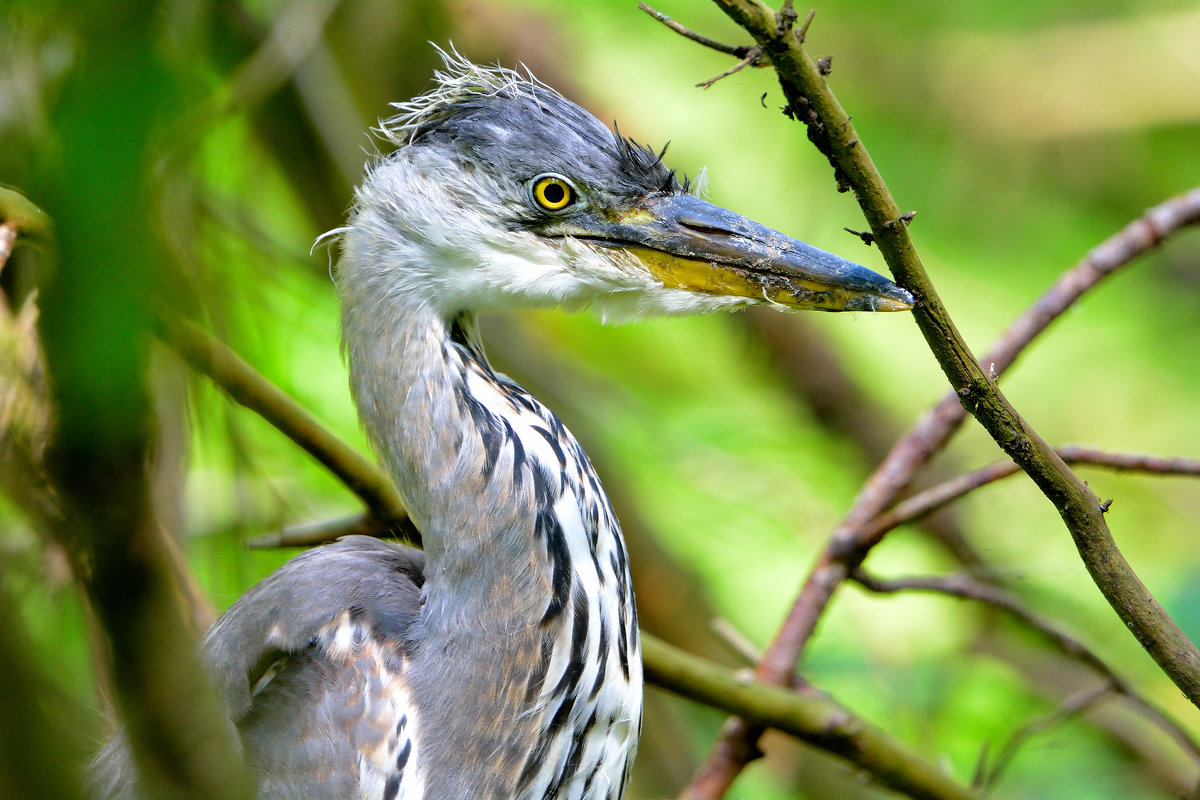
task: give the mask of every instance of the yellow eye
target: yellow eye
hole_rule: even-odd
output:
[[[532,195],[537,204],[549,211],[558,211],[564,209],[575,200],[575,192],[571,185],[561,177],[554,175],[545,175],[536,179],[532,188]]]

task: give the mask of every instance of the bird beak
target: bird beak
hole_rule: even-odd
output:
[[[604,245],[623,248],[636,256],[663,286],[710,294],[751,298],[793,308],[832,311],[902,311],[911,309],[915,301],[907,291],[873,271],[789,237],[753,221],[688,194],[671,194],[650,198],[622,212],[613,213],[581,237]]]

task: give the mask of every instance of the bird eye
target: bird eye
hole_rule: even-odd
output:
[[[537,205],[546,210],[556,212],[562,210],[575,201],[575,190],[569,182],[561,176],[553,174],[547,174],[535,178],[532,184],[531,191],[532,196]]]

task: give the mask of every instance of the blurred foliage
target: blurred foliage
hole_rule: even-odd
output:
[[[537,0],[294,0],[166,0],[134,31],[155,51],[154,74],[115,74],[130,107],[94,108],[69,94],[76,71],[112,63],[72,3],[9,3],[0,14],[0,180],[43,204],[50,195],[86,205],[75,212],[105,226],[127,214],[147,214],[163,245],[150,279],[157,294],[201,320],[348,441],[365,448],[346,389],[328,251],[313,240],[338,224],[373,143],[363,132],[396,101],[421,91],[438,59],[427,42],[451,42],[476,61],[519,62],[640,142],[672,142],[668,163],[693,176],[706,166],[712,200],[879,270],[880,257],[840,229],[862,227],[853,198],[835,193],[828,166],[784,116],[771,70],[745,70],[702,92],[692,85],[731,66],[728,58],[684,41],[626,3]],[[807,39],[814,55],[834,54],[832,82],[901,205],[918,211],[912,230],[942,297],[977,353],[1064,269],[1148,206],[1200,184],[1200,8],[1189,2],[896,2],[849,0],[820,7]],[[588,317],[548,312],[486,321],[496,362],[549,401],[593,453],[631,536],[654,541],[654,551],[633,543],[646,625],[692,650],[719,653],[705,617],[722,615],[761,647],[776,628],[812,561],[872,464],[851,432],[826,428],[740,317],[665,320],[607,329]],[[803,668],[806,678],[968,780],[984,746],[994,755],[1021,726],[1093,681],[973,604],[924,596],[871,597],[848,587],[830,608]],[[1055,326],[1004,381],[1006,394],[1048,441],[1200,457],[1200,235],[1193,231],[1116,277]],[[355,510],[354,499],[313,460],[158,349],[150,381],[157,414],[156,494],[160,515],[183,539],[200,584],[221,608],[292,553],[243,550],[250,534]],[[955,509],[972,546],[1033,606],[1058,619],[1199,736],[1197,713],[1144,655],[1090,583],[1055,512],[1022,478],[980,491]],[[1171,796],[1196,779],[1196,767],[1116,700],[1027,739],[995,790],[1002,798]],[[79,726],[98,741],[105,732],[81,604],[58,553],[35,537],[15,506],[0,499],[0,578],[52,686],[47,703],[74,707]],[[1194,640],[1200,638],[1199,490],[1192,481],[1095,472],[1085,474],[1100,497],[1116,499],[1107,518],[1132,565]],[[829,348],[887,426],[899,432],[944,391],[944,381],[913,325],[902,317],[809,316],[795,322]],[[175,95],[141,163],[112,161],[114,176],[143,186],[146,204],[113,206],[102,188],[36,182],[45,165],[115,156],[73,133],[100,124],[120,127],[151,90]],[[723,716],[654,693],[633,797],[663,796],[679,788],[711,743]],[[775,737],[767,739],[768,764],[751,766],[732,793],[747,798],[875,796],[841,765]],[[956,570],[948,551],[915,528],[896,531],[868,561],[874,573],[896,575]],[[102,326],[112,286],[95,276],[95,318],[55,319],[55,325],[96,325],[97,351],[84,368],[118,376],[122,341]],[[24,299],[51,264],[43,246],[19,245],[0,282],[11,300]],[[711,4],[662,0],[655,7],[708,36],[741,43],[736,28]],[[999,452],[983,433],[969,427],[942,459],[947,471],[995,460]]]

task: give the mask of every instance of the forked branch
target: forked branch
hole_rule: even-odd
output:
[[[830,161],[839,180],[853,189],[894,278],[917,298],[914,318],[964,408],[978,420],[1002,449],[1022,467],[1061,515],[1091,576],[1113,608],[1151,656],[1194,704],[1200,705],[1200,653],[1155,600],[1121,555],[1108,529],[1099,500],[1010,404],[992,377],[977,363],[930,282],[898,209],[859,134],[827,85],[821,71],[793,35],[779,36],[777,15],[757,0],[716,0],[717,4],[761,44],[777,70],[792,115],[808,124],[809,136]]]
[[[960,426],[967,407],[1019,465],[1026,470],[1059,509],[1088,568],[1110,603],[1171,679],[1196,703],[1200,697],[1200,654],[1145,589],[1119,553],[1104,522],[1102,504],[1018,415],[995,385],[995,376],[1006,369],[1026,346],[1088,289],[1180,228],[1200,221],[1200,189],[1158,206],[1099,247],[1048,291],[1003,337],[981,367],[967,349],[923,270],[899,211],[848,118],[824,82],[826,72],[802,50],[803,36],[788,33],[779,16],[757,0],[714,0],[730,17],[747,29],[778,70],[791,116],[808,124],[810,138],[833,165],[839,188],[853,188],[895,278],[919,299],[915,318],[955,390],[900,440],[866,484],[809,575],[802,592],[759,666],[759,678],[784,686],[790,680],[803,649],[834,592],[880,538],[872,523],[895,499],[922,466]],[[719,797],[753,753],[758,731],[744,722],[732,721],[683,798]]]
[[[975,490],[1018,473],[1021,469],[1012,461],[998,461],[978,469],[958,475],[905,499],[861,528],[860,540],[863,544],[877,542],[888,532],[901,525],[913,521],[941,508]],[[1117,471],[1133,471],[1151,475],[1200,477],[1200,459],[1149,456],[1144,454],[1111,453],[1092,448],[1069,446],[1057,448],[1056,452],[1065,463],[1090,466]]]
[[[1034,631],[1062,653],[1096,673],[1111,691],[1126,698],[1133,708],[1175,742],[1194,763],[1200,764],[1200,744],[1185,729],[1122,677],[1090,648],[1052,622],[1043,618],[1015,596],[999,586],[983,582],[965,574],[883,580],[857,569],[850,578],[872,593],[890,594],[908,591],[927,592],[984,603],[1003,612],[1029,630]]]

